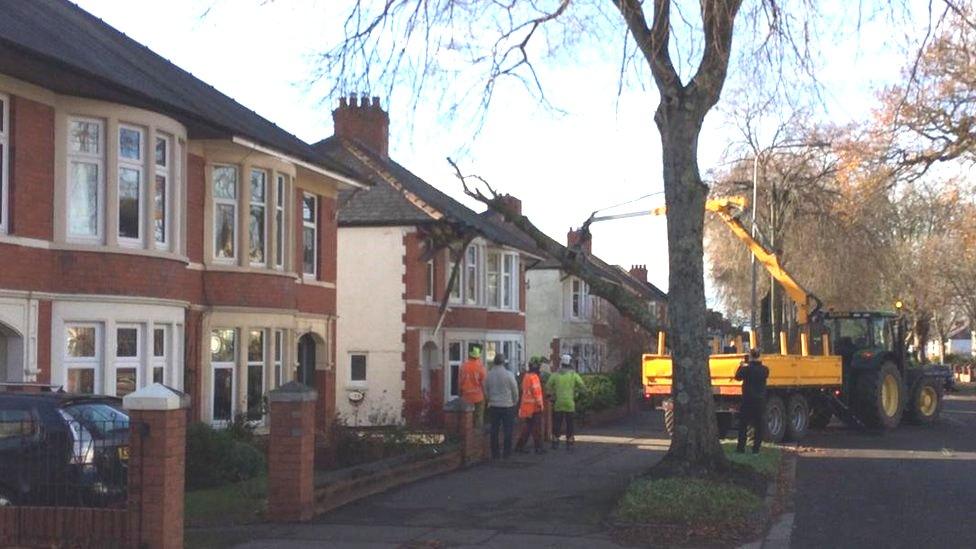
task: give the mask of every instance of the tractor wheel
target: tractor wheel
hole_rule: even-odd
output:
[[[939,418],[942,407],[943,389],[941,380],[930,378],[922,378],[916,385],[907,412],[906,418],[914,424],[931,424]]]
[[[786,435],[787,423],[787,413],[782,399],[778,396],[770,396],[767,401],[764,419],[766,422],[766,427],[764,435],[764,439],[769,442],[778,443],[782,441]]]
[[[673,405],[668,405],[671,403],[665,403],[663,408],[664,422],[665,429],[669,437],[673,436],[675,421],[674,416]]]
[[[718,438],[721,439],[727,438],[728,433],[731,429],[733,425],[733,414],[729,412],[716,412]]]
[[[832,419],[833,413],[829,406],[823,402],[817,401],[811,406],[808,424],[809,428],[816,429],[823,429],[827,427]]]
[[[808,430],[810,415],[810,409],[806,397],[798,392],[789,397],[786,408],[787,416],[785,439],[796,442],[802,440]]]
[[[905,392],[901,375],[894,363],[886,362],[881,365],[877,371],[862,373],[856,380],[855,404],[854,409],[860,420],[868,427],[872,428],[891,429],[898,425],[905,407]]]

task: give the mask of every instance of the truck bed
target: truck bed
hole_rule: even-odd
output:
[[[811,356],[768,354],[761,357],[762,362],[769,368],[770,374],[767,384],[769,388],[838,388],[842,385],[842,364],[840,356]],[[662,395],[671,393],[672,379],[672,356],[644,354],[642,362],[642,381],[646,395]],[[719,354],[710,356],[709,363],[713,393],[724,395],[741,395],[741,382],[734,379],[734,373],[743,360],[743,354]]]

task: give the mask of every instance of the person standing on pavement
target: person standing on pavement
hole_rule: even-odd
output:
[[[491,458],[496,459],[502,457],[506,459],[510,457],[512,449],[512,442],[515,417],[515,410],[519,397],[519,391],[517,382],[513,373],[506,368],[506,357],[500,353],[496,353],[485,383],[487,398],[487,412],[491,427],[490,438]],[[501,429],[504,437],[503,452],[499,451],[498,435]]]
[[[566,449],[571,452],[575,441],[574,434],[575,398],[577,390],[585,392],[586,388],[581,376],[572,368],[572,357],[565,353],[561,358],[561,367],[557,372],[551,375],[546,385],[547,392],[554,401],[553,408],[553,431],[552,448],[557,450],[562,430],[565,424],[566,436]]]
[[[739,422],[737,452],[744,453],[746,444],[747,432],[749,425],[754,428],[753,454],[759,453],[764,432],[763,426],[764,412],[766,405],[766,388],[769,372],[768,368],[761,363],[759,349],[750,349],[748,360],[739,366],[735,374],[735,379],[742,381],[742,403],[739,413]]]
[[[460,395],[462,400],[474,406],[474,425],[478,430],[484,426],[485,404],[485,392],[484,385],[487,373],[480,359],[481,349],[476,346],[469,349],[469,359],[461,365],[459,376]]]
[[[542,422],[544,403],[542,385],[540,377],[540,364],[536,362],[531,362],[527,373],[522,378],[522,396],[518,416],[523,420],[522,429],[516,445],[516,452],[525,453],[524,447],[531,433],[536,454],[545,453],[542,437]]]

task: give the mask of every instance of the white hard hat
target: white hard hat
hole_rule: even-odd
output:
[[[566,366],[570,365],[572,360],[572,356],[568,354],[563,354],[561,357],[561,364]]]

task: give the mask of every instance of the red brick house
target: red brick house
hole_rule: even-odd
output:
[[[192,397],[192,418],[221,424],[241,413],[260,420],[264,393],[295,377],[320,389],[320,420],[334,411],[336,307],[336,198],[340,190],[363,186],[359,179],[306,144],[74,5],[62,0],[40,0],[0,4],[0,299],[0,380],[52,383],[76,392],[122,395],[156,381],[187,391]]]
[[[525,265],[538,257],[530,240],[487,215],[479,215],[415,175],[389,157],[388,117],[377,98],[344,98],[333,113],[336,135],[314,145],[318,151],[374,184],[369,190],[340,192],[339,233],[337,398],[337,410],[349,423],[370,424],[419,421],[425,410],[439,410],[443,401],[457,395],[457,370],[472,346],[484,347],[484,359],[491,362],[496,352],[505,352],[513,369],[525,362]],[[446,293],[455,258],[460,260],[457,281],[452,287],[444,315],[439,306]]]

